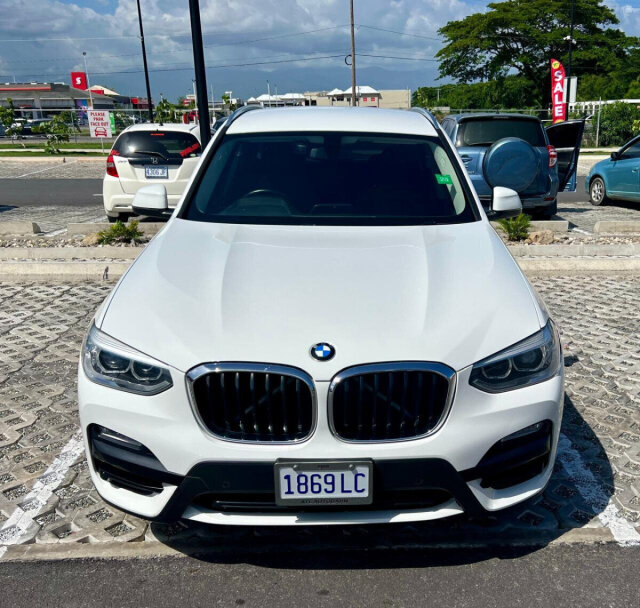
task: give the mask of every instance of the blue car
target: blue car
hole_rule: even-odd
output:
[[[520,114],[471,113],[449,116],[443,120],[442,127],[457,148],[478,195],[485,208],[490,209],[493,187],[500,186],[511,188],[519,193],[525,212],[537,219],[548,219],[557,212],[557,194],[561,191],[575,191],[577,162],[584,129],[584,121],[580,120],[562,122],[545,128],[537,117]]]
[[[600,161],[594,165],[587,176],[585,185],[590,198],[591,204],[598,206],[612,199],[634,201],[640,201],[640,135],[629,141],[617,151],[611,153],[610,158]]]

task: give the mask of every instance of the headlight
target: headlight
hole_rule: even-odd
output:
[[[473,366],[469,381],[471,385],[486,392],[495,393],[516,389],[542,382],[551,378],[559,373],[562,365],[560,344],[556,328],[550,319],[546,326],[540,331],[526,339],[500,352],[477,363]]]
[[[105,334],[92,325],[83,346],[82,357],[83,368],[89,379],[96,383],[116,389],[143,395],[155,395],[171,387],[172,381],[169,370],[161,366],[158,362]]]

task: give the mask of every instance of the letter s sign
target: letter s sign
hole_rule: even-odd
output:
[[[87,85],[87,78],[85,72],[71,72],[71,77],[72,87],[78,89],[83,90],[87,90],[88,86]]]

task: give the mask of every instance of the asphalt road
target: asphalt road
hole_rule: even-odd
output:
[[[623,548],[616,545],[576,545],[548,547],[540,550],[506,549],[491,552],[429,549],[407,551],[377,550],[372,552],[306,553],[302,552],[223,555],[201,559],[189,557],[125,560],[67,560],[44,562],[0,563],[1,605],[14,608],[111,606],[134,607],[216,606],[301,607],[443,606],[447,608],[482,607],[507,608],[541,606],[595,608],[637,606],[639,597],[640,547]]]
[[[74,206],[83,206],[102,203],[102,179],[26,179],[0,179],[0,206],[14,206],[18,207],[51,205]]]
[[[0,205],[11,206],[39,206],[44,205],[83,206],[95,203],[101,203],[102,179],[30,179],[0,179]],[[587,200],[587,196],[584,190],[584,177],[579,177],[577,191],[573,193],[566,193],[560,194],[559,202],[578,202]],[[93,196],[97,194],[101,196]]]

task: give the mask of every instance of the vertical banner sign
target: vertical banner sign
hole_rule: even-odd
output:
[[[112,134],[114,134],[116,133],[115,114],[113,113],[109,113],[110,123]]]
[[[88,116],[90,132],[90,136],[96,138],[108,138],[112,137],[112,132],[110,116],[110,112],[107,111],[93,110],[88,111]]]
[[[72,87],[77,89],[84,90],[88,89],[87,81],[87,77],[85,72],[71,72],[71,79]]]
[[[558,60],[551,58],[551,70],[552,114],[554,124],[566,120],[565,87],[565,71],[563,66]]]

